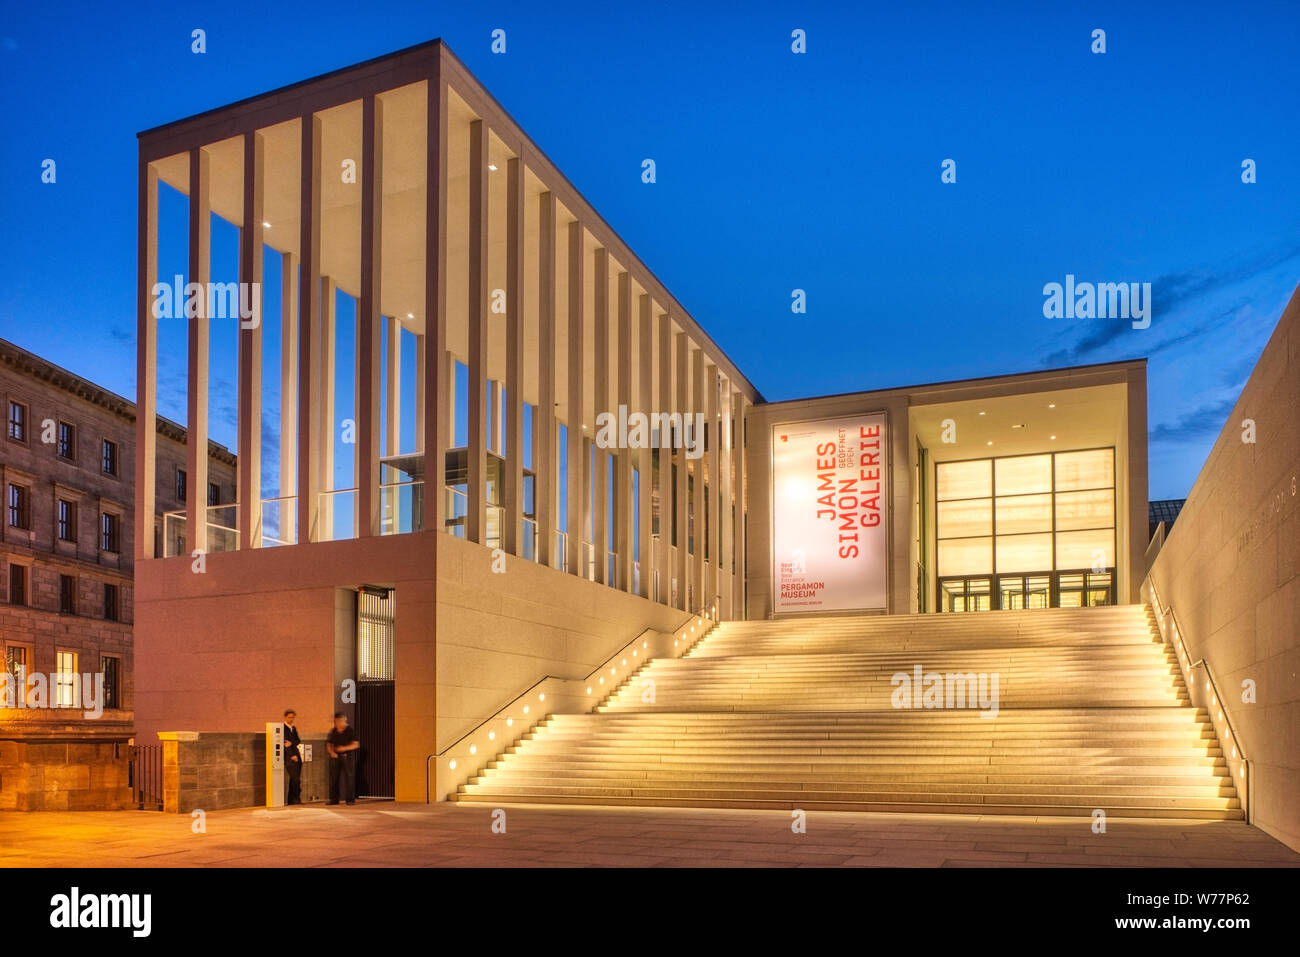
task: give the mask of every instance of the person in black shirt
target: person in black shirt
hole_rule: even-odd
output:
[[[287,805],[301,804],[301,779],[302,765],[299,733],[295,727],[296,713],[292,708],[284,711],[284,756],[287,781]]]
[[[359,743],[353,729],[348,726],[346,715],[340,712],[334,715],[334,727],[327,736],[327,746],[330,757],[330,785],[329,804],[338,805],[340,797],[349,805],[355,805],[355,780]]]

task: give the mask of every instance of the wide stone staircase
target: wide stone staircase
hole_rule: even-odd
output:
[[[1088,816],[1099,809],[1113,816],[1242,820],[1240,801],[1205,710],[1192,707],[1172,651],[1162,643],[1147,605],[1092,608],[720,623],[682,657],[650,659],[590,714],[551,714],[462,786],[452,800],[474,802],[805,809]]]

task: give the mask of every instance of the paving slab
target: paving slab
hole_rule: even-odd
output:
[[[1240,822],[1192,822],[1110,818],[1104,835],[1092,834],[1088,818],[817,812],[808,814],[806,834],[792,833],[789,812],[756,810],[504,805],[507,833],[492,833],[492,805],[362,803],[343,811],[319,806],[208,811],[205,833],[193,834],[191,817],[143,811],[0,813],[0,867],[388,867],[579,867],[856,866],[881,867],[1012,866],[1135,867],[1298,867],[1300,855],[1264,832]]]

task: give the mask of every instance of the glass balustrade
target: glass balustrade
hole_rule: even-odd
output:
[[[319,503],[317,541],[337,541],[358,538],[358,488],[345,489],[320,492]]]
[[[406,481],[387,484],[380,486],[381,520],[380,535],[401,534],[423,530],[423,513],[424,483],[420,481]]]
[[[297,544],[297,496],[287,496],[262,500],[262,524],[261,547],[273,547]]]
[[[206,551],[210,554],[239,550],[238,506],[232,503],[209,506],[206,509],[207,543]]]

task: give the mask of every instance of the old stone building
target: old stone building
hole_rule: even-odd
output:
[[[0,643],[4,657],[4,682],[0,689],[0,809],[124,808],[131,798],[128,769],[134,702],[132,647],[134,526],[133,515],[135,404],[6,341],[0,339],[0,397],[7,423],[0,445],[0,490],[4,497],[0,525]],[[185,430],[160,416],[157,423],[158,502],[153,534],[161,552],[165,533],[164,513],[185,508]],[[227,449],[210,442],[208,503],[233,502],[235,458]]]

